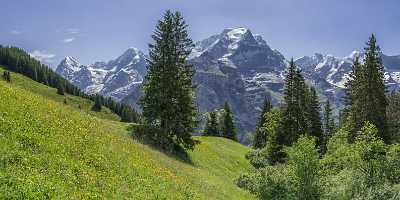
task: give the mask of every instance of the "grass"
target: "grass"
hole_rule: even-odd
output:
[[[67,94],[63,95],[57,95],[57,89],[46,86],[40,83],[36,82],[25,76],[16,73],[12,73],[11,77],[13,86],[16,86],[23,89],[33,93],[38,94],[47,98],[47,99],[62,103],[66,100],[68,106],[81,110],[90,115],[105,119],[113,120],[116,121],[120,121],[120,117],[107,108],[102,106],[102,110],[99,112],[92,111],[91,109],[94,104],[95,103],[90,100],[75,96]],[[0,75],[3,75],[4,69],[0,66]]]
[[[80,98],[67,95],[67,106],[63,103],[64,97],[56,94],[56,90],[34,82],[28,78],[12,73],[13,83],[7,83],[0,78],[0,199],[254,199],[251,195],[235,186],[233,181],[239,173],[251,169],[243,155],[250,149],[242,145],[226,139],[210,137],[196,137],[200,142],[194,151],[189,153],[192,163],[186,163],[132,140],[127,131],[128,124],[118,122],[118,118],[106,109],[101,113],[90,112],[91,102]],[[77,105],[82,105],[80,110]]]

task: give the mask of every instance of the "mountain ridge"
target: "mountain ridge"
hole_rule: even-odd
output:
[[[250,29],[240,27],[224,29],[221,33],[213,35],[203,40],[196,42],[188,61],[195,66],[196,71],[194,82],[197,87],[196,92],[196,103],[201,114],[216,109],[221,108],[225,101],[230,102],[238,126],[240,142],[248,143],[249,132],[253,132],[262,101],[265,97],[270,98],[274,105],[282,103],[282,94],[285,70],[287,66],[287,59],[277,50],[271,48],[261,35],[253,34]],[[336,108],[341,107],[344,94],[344,85],[350,71],[352,59],[356,56],[362,56],[362,51],[353,51],[348,56],[338,57],[317,53],[313,55],[300,57],[294,61],[303,71],[307,83],[316,87],[320,97],[320,102],[325,102],[328,97]],[[135,78],[111,84],[103,79],[90,85],[81,84],[85,92],[99,92],[104,95],[109,96],[138,108],[137,101],[141,95],[141,82],[144,78],[146,72],[145,68],[145,54],[140,52],[130,56],[125,56],[125,63],[142,59],[143,61],[132,65],[130,75]],[[387,56],[382,54],[383,62],[387,70],[385,74],[386,82],[390,90],[400,88],[400,56]],[[86,72],[81,76],[66,74],[62,75],[68,79],[68,77],[80,77],[69,79],[74,83],[78,84],[85,83],[86,75],[91,73]],[[120,67],[122,63],[115,62],[118,58],[102,65],[109,66],[111,62]],[[61,62],[57,68],[57,72],[62,72],[64,67]],[[89,66],[85,68],[92,73],[96,71]],[[138,54],[140,59],[134,59]],[[121,78],[115,75],[116,79]]]

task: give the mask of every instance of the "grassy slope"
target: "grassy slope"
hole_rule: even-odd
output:
[[[47,196],[54,199],[214,199],[252,199],[252,196],[236,187],[233,183],[233,179],[241,172],[250,168],[244,156],[248,148],[234,142],[220,138],[207,138],[197,137],[201,142],[194,152],[190,152],[191,165],[165,155],[144,145],[134,142],[127,133],[127,124],[114,121],[117,117],[106,111],[102,113],[94,113],[89,110],[91,103],[77,97],[67,96],[68,106],[63,103],[64,97],[56,95],[56,91],[43,85],[35,83],[31,80],[13,73],[11,77],[15,80],[10,84],[0,79],[0,198],[27,199],[31,198],[42,199]],[[77,104],[81,104],[82,110],[78,109]]]
[[[102,109],[101,112],[97,112],[91,111],[91,109],[94,103],[92,101],[71,95],[66,94],[63,96],[57,94],[57,89],[49,87],[44,86],[44,85],[31,80],[23,75],[12,73],[12,81],[13,85],[43,96],[54,101],[60,102],[64,102],[65,98],[67,101],[67,105],[71,106],[77,109],[81,110],[90,115],[105,119],[115,120],[116,121],[120,121],[120,117],[112,112],[107,108]],[[2,75],[4,70],[0,67],[0,75]]]

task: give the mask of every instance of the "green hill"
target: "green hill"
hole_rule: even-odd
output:
[[[249,149],[243,145],[222,138],[204,137],[195,137],[201,142],[193,152],[189,152],[190,163],[166,155],[145,145],[133,141],[127,131],[128,124],[118,122],[120,118],[105,108],[99,113],[89,110],[94,102],[74,96],[63,96],[55,94],[57,90],[35,82],[21,75],[12,73],[12,84],[0,79],[0,199],[254,199],[251,195],[237,187],[233,181],[239,173],[250,169],[248,162],[244,159],[244,155]],[[0,68],[0,74],[4,73]]]

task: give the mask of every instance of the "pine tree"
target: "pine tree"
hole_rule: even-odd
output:
[[[272,105],[267,97],[266,99],[265,97],[261,113],[260,114],[257,125],[253,140],[253,148],[258,149],[265,147],[267,140],[267,134],[265,131],[264,125],[266,122],[266,114],[271,111],[272,107]]]
[[[64,95],[64,89],[65,91],[64,86],[61,82],[60,83],[59,81],[57,88],[57,94],[62,95]]]
[[[194,102],[194,87],[192,84],[192,78],[194,74],[194,69],[192,65],[188,64],[186,60],[190,53],[193,46],[193,42],[189,37],[187,31],[187,26],[180,13],[178,12],[173,13],[169,10],[165,12],[163,19],[159,21],[152,37],[155,43],[149,45],[149,61],[148,71],[143,85],[144,93],[140,103],[147,126],[148,125],[161,131],[152,135],[161,148],[170,149],[175,145],[182,145],[187,149],[193,149],[194,145],[194,141],[191,136],[197,124],[196,117],[196,112]]]
[[[324,110],[323,125],[324,131],[324,137],[327,138],[331,137],[333,133],[335,128],[335,124],[334,119],[332,115],[332,110],[331,105],[329,99],[328,99],[325,105]]]
[[[292,58],[289,63],[289,67],[286,73],[285,81],[284,96],[283,116],[282,123],[282,129],[284,137],[279,142],[279,144],[286,145],[290,145],[297,140],[299,136],[306,133],[307,129],[307,124],[305,116],[306,100],[306,95],[308,91],[304,81],[304,77],[301,75],[301,71],[297,68]]]
[[[350,108],[350,119],[351,131],[349,141],[353,142],[358,132],[365,122],[368,121],[372,123],[377,127],[379,135],[385,142],[389,142],[389,137],[386,131],[385,133],[386,121],[386,109],[388,104],[385,93],[386,93],[386,88],[384,82],[384,69],[380,55],[381,55],[380,49],[376,42],[376,37],[372,34],[367,43],[367,47],[365,49],[365,55],[361,65],[357,57],[353,63],[353,68],[347,88],[348,92],[347,92]]]
[[[203,135],[206,136],[220,136],[220,134],[218,128],[218,124],[217,115],[215,111],[211,112],[210,112],[204,127],[203,131]]]
[[[307,108],[306,112],[308,125],[307,135],[308,134],[317,138],[316,143],[316,144],[321,150],[323,139],[323,135],[322,124],[320,114],[320,108],[319,101],[315,88],[311,87],[309,90],[309,94],[307,100]]]
[[[389,104],[387,110],[388,130],[390,134],[390,143],[396,143],[400,142],[400,93],[396,93],[393,91],[388,97],[388,102]]]
[[[102,105],[101,99],[97,94],[94,99],[94,104],[92,108],[93,111],[97,111],[97,112],[101,111]]]
[[[223,137],[231,139],[237,141],[236,131],[235,126],[233,120],[233,118],[230,107],[228,103],[229,102],[225,102],[224,107],[224,112],[222,116],[222,118],[220,122],[221,124],[221,134]]]

